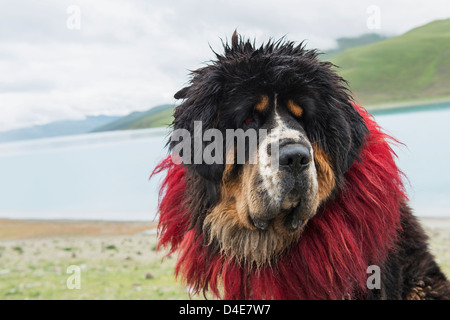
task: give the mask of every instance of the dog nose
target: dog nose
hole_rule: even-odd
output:
[[[306,146],[299,144],[288,144],[279,149],[279,165],[283,167],[290,167],[302,170],[308,166],[311,161],[311,155],[309,150]]]

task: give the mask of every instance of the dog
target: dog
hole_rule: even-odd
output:
[[[161,185],[159,205],[159,247],[170,247],[170,253],[178,252],[178,259],[175,271],[195,292],[226,299],[450,299],[450,285],[429,251],[425,233],[410,209],[402,182],[403,175],[395,163],[395,154],[389,145],[397,141],[385,134],[365,109],[354,102],[347,84],[335,71],[332,63],[319,60],[317,50],[306,49],[304,44],[281,40],[271,40],[259,47],[234,32],[230,44],[224,43],[224,53],[203,67],[192,72],[189,84],[174,95],[183,101],[174,110],[173,131],[204,137],[209,130],[221,134],[255,132],[257,141],[241,148],[241,162],[236,161],[239,150],[215,136],[215,151],[210,154],[218,161],[206,161],[200,154],[210,147],[211,138],[186,144],[198,150],[173,153],[157,166],[152,175],[166,171],[166,175]],[[170,150],[179,150],[179,139],[171,136],[168,143]],[[276,157],[276,166],[270,161]]]

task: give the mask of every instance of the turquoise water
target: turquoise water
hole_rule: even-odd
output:
[[[0,144],[0,217],[17,218],[37,218],[123,220],[152,220],[155,216],[157,201],[157,186],[161,177],[148,181],[153,168],[166,153],[164,149],[166,130],[156,129],[101,133],[6,144]]]
[[[378,115],[375,120],[389,133],[405,145],[395,145],[394,149],[398,156],[398,165],[406,176],[405,183],[411,203],[416,215],[426,217],[450,217],[450,103],[447,108],[436,108],[429,111],[424,110],[412,112]]]
[[[149,181],[149,176],[156,163],[168,153],[164,148],[165,136],[169,133],[164,129],[147,129],[132,131],[99,133],[75,136],[0,144],[0,216],[9,218],[131,220],[154,220],[157,202],[157,187],[163,176],[159,176]],[[394,147],[399,157],[398,164],[408,177],[407,188],[413,208],[418,216],[431,217],[450,217],[450,141],[450,104],[447,108],[440,108],[427,111],[422,109],[412,112],[380,114],[376,116],[377,121],[386,131],[405,144]]]

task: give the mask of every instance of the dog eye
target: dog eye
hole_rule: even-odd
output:
[[[254,122],[254,118],[249,118],[244,121],[245,125],[247,125],[247,126]]]

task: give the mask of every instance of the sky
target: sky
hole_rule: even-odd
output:
[[[88,115],[125,115],[133,111],[143,111],[160,104],[175,103],[173,94],[187,84],[189,71],[200,67],[215,57],[211,49],[221,53],[221,42],[228,40],[235,29],[245,38],[256,39],[257,44],[282,37],[298,42],[306,40],[307,47],[324,51],[336,47],[336,38],[351,37],[373,32],[389,36],[395,36],[437,19],[450,18],[450,5],[448,0],[345,0],[339,1],[267,0],[176,0],[157,1],[153,0],[74,0],[70,1],[58,0],[35,1],[29,0],[0,0],[0,131],[71,119],[82,119]]]

